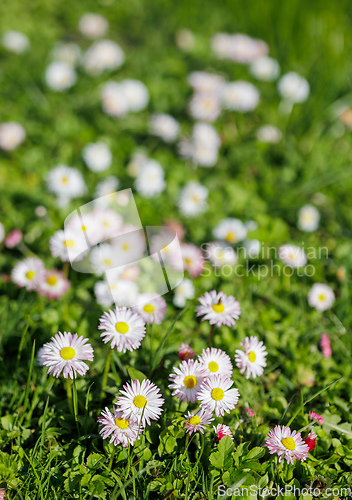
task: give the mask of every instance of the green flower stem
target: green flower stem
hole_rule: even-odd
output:
[[[105,390],[107,382],[110,366],[113,349],[110,349],[110,350],[106,359],[104,373],[102,383],[102,387],[100,399],[103,400],[105,396]]]
[[[74,415],[72,399],[72,394],[70,378],[68,377],[65,381],[67,396],[68,403],[69,409],[71,414]]]
[[[215,323],[213,326],[212,324],[210,331],[208,339],[208,346],[211,347],[212,345],[214,331],[215,327]]]
[[[79,429],[78,418],[78,400],[77,395],[76,380],[77,379],[73,378],[73,403],[74,417],[76,424],[78,436],[80,435]]]
[[[110,471],[112,468],[112,467],[115,455],[116,450],[116,446],[115,445],[111,454],[110,460],[108,468]]]

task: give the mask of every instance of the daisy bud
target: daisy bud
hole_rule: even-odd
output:
[[[304,441],[308,446],[309,450],[308,451],[310,452],[315,448],[316,444],[316,442],[317,434],[313,433],[309,433],[307,437]]]
[[[194,350],[192,348],[188,343],[181,343],[181,344],[178,350],[178,354],[180,359],[182,360],[186,360],[194,358],[196,354]]]

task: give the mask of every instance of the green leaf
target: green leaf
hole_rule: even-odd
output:
[[[100,454],[94,453],[92,454],[90,454],[87,459],[87,464],[89,468],[95,468],[100,465],[100,463],[104,462],[106,457]]]
[[[148,378],[147,377],[145,374],[138,370],[130,366],[128,366],[127,369],[128,373],[132,380],[138,379],[137,380],[140,382]]]
[[[248,460],[257,459],[263,457],[265,454],[265,449],[262,447],[256,447],[252,449],[251,449],[248,454],[244,457],[244,460]]]
[[[224,468],[228,469],[232,464],[232,458],[231,454],[234,448],[234,444],[229,436],[224,436],[220,441],[218,445],[218,451],[211,454],[209,459],[213,466],[219,469],[223,469]]]

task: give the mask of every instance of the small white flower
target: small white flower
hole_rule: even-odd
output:
[[[215,128],[211,125],[207,123],[203,123],[199,122],[194,125],[192,133],[192,140],[195,145],[199,145],[208,146],[209,148],[218,149],[221,144],[221,140]]]
[[[45,271],[43,278],[40,282],[38,287],[38,291],[41,295],[49,298],[50,299],[59,299],[66,294],[70,286],[70,282],[64,277],[62,272],[54,269]]]
[[[135,183],[136,191],[146,198],[150,198],[154,197],[158,195],[164,191],[166,185],[164,177],[164,171],[159,162],[158,162],[149,158],[143,165],[138,174]]]
[[[108,29],[108,23],[106,19],[102,16],[98,14],[92,13],[87,13],[80,18],[79,23],[79,29],[82,34],[87,38],[94,39],[105,35]]]
[[[133,308],[133,310],[140,315],[145,322],[149,324],[151,323],[160,324],[163,320],[167,309],[167,305],[163,297],[147,293],[139,295],[137,300],[137,304]]]
[[[160,389],[148,379],[144,379],[141,383],[137,380],[132,381],[124,385],[122,390],[120,391],[122,395],[117,398],[117,404],[123,413],[124,418],[129,418],[132,416],[136,418],[142,427],[149,425],[151,420],[158,420],[162,412],[162,407],[165,401],[161,396]]]
[[[259,58],[268,54],[268,46],[264,41],[252,38],[244,34],[237,34],[231,35],[223,33],[219,33],[213,37],[211,43],[212,49],[216,56],[220,58],[227,58],[240,63],[250,63]]]
[[[225,109],[238,111],[239,112],[244,113],[252,111],[256,108],[259,102],[259,93],[256,87],[250,83],[245,81],[235,81],[227,84],[224,88],[222,92],[222,102]]]
[[[22,287],[26,287],[30,291],[36,289],[42,280],[44,276],[45,272],[45,268],[43,262],[39,259],[30,257],[19,262],[13,269],[11,275],[12,280],[17,286]]]
[[[198,299],[201,305],[196,307],[197,312],[197,316],[203,316],[201,321],[209,320],[210,325],[222,326],[221,325],[233,326],[239,318],[241,311],[240,303],[236,301],[234,296],[230,295],[228,296],[221,291],[219,293],[213,290],[209,292],[205,292],[204,296],[203,296]]]
[[[190,74],[188,78],[188,82],[197,93],[208,94],[219,94],[223,87],[225,83],[224,78],[216,74],[209,73],[201,71],[195,71]]]
[[[101,335],[104,343],[107,343],[111,341],[111,349],[116,348],[118,352],[126,352],[126,350],[132,351],[140,347],[142,339],[144,338],[146,330],[144,320],[130,309],[124,307],[122,308],[116,308],[104,313],[100,319],[100,323],[97,329],[105,331]]]
[[[237,255],[233,249],[227,244],[223,242],[212,242],[207,244],[206,251],[207,257],[214,267],[222,267],[226,265],[231,266],[236,266],[238,259]]]
[[[15,149],[24,141],[26,137],[26,133],[23,127],[19,123],[15,122],[6,122],[0,124],[0,148],[4,150],[11,151]]]
[[[100,141],[95,143],[90,143],[85,146],[82,152],[82,156],[86,164],[91,171],[96,172],[101,172],[107,170],[111,166],[112,160],[112,154],[108,146]]]
[[[86,192],[86,186],[82,175],[80,171],[74,168],[63,165],[58,165],[58,166],[49,171],[47,177],[47,184],[48,190],[61,199],[69,201],[71,199],[80,197]]]
[[[193,34],[190,30],[186,29],[182,29],[178,31],[177,31],[175,39],[176,41],[176,45],[182,50],[187,52],[192,50],[195,44],[195,38]]]
[[[98,184],[95,191],[95,197],[98,198],[103,197],[109,195],[114,195],[119,185],[119,181],[116,177],[112,176],[110,176],[105,179],[99,183]]]
[[[305,78],[295,72],[289,72],[281,77],[278,83],[278,89],[281,96],[289,101],[293,103],[300,103],[306,101],[309,95],[310,89],[309,84]]]
[[[42,357],[44,360],[43,365],[48,366],[48,373],[58,378],[62,372],[65,379],[69,377],[72,379],[77,377],[77,373],[84,376],[90,367],[83,361],[93,361],[93,347],[88,343],[88,339],[76,334],[58,332],[51,340],[43,346]]]
[[[226,413],[230,413],[235,407],[240,396],[237,388],[231,388],[233,384],[232,380],[224,375],[220,375],[216,374],[216,375],[206,378],[199,390],[198,399],[202,407],[207,407],[210,411],[215,411],[215,415],[218,417],[222,416]]]
[[[99,424],[101,427],[99,432],[103,439],[105,439],[111,435],[109,443],[113,443],[115,447],[120,444],[124,447],[133,446],[138,437],[139,427],[139,421],[132,416],[131,418],[124,418],[123,413],[114,406],[113,413],[106,407],[105,410],[102,410],[101,415],[98,419]]]
[[[56,231],[50,239],[49,242],[50,249],[52,256],[60,258],[62,262],[70,261],[70,262],[82,260],[85,257],[87,249],[87,244],[85,239],[81,232],[76,232],[72,231],[69,229]]]
[[[255,60],[250,67],[250,71],[253,76],[258,79],[264,81],[271,81],[275,80],[278,76],[280,72],[280,68],[278,62],[274,59],[268,56],[264,56]]]
[[[265,347],[262,341],[259,341],[257,337],[252,336],[244,338],[240,345],[243,350],[237,349],[236,351],[235,358],[237,367],[240,368],[240,372],[242,375],[246,371],[246,379],[249,379],[252,374],[253,379],[263,374],[266,364],[266,360],[267,352]]]
[[[184,278],[180,285],[178,285],[175,289],[175,293],[174,297],[173,302],[174,305],[181,308],[185,306],[187,299],[193,299],[195,294],[195,289],[193,284],[191,280]]]
[[[128,107],[129,111],[137,112],[143,110],[148,105],[149,99],[149,93],[147,88],[144,83],[138,80],[130,79],[126,79],[120,82]]]
[[[208,207],[207,200],[209,191],[206,187],[194,181],[190,181],[187,185],[182,188],[179,198],[178,203],[179,209],[182,215],[190,217],[194,217],[199,214],[204,212]]]
[[[310,306],[321,312],[331,308],[335,300],[335,295],[331,287],[325,284],[317,283],[312,286],[309,292],[308,297],[308,302]]]
[[[25,52],[29,49],[30,43],[28,37],[23,33],[15,30],[11,30],[4,33],[2,39],[2,45],[8,50],[14,53],[20,54]]]
[[[69,63],[62,61],[55,61],[50,63],[46,70],[45,75],[45,79],[48,86],[53,90],[61,92],[71,87],[75,84],[76,80],[76,75],[75,71]]]
[[[218,149],[208,145],[202,144],[194,144],[193,146],[192,153],[191,157],[194,163],[202,167],[210,167],[214,166],[217,162],[218,158]]]
[[[94,43],[85,53],[83,59],[83,64],[87,73],[93,76],[99,75],[107,70],[111,71],[120,67],[125,62],[125,56],[123,51],[117,43],[111,40],[102,40]]]
[[[267,143],[277,143],[281,141],[282,137],[282,133],[278,128],[271,125],[264,125],[257,130],[257,138],[260,142]]]
[[[116,253],[114,248],[111,244],[107,243],[103,243],[96,246],[91,250],[89,259],[90,259],[94,273],[100,276],[102,274],[107,270],[118,266],[118,262],[116,258]]]
[[[102,107],[104,112],[111,116],[116,117],[120,117],[128,113],[129,109],[127,99],[121,84],[113,81],[103,84],[101,96],[102,98]]]
[[[303,440],[300,433],[295,431],[292,432],[289,427],[278,425],[267,434],[267,438],[265,444],[268,448],[270,454],[278,453],[279,459],[279,463],[285,459],[288,464],[294,464],[294,458],[304,462],[308,456],[309,447]]]
[[[86,212],[82,210],[80,214],[76,213],[72,214],[66,219],[65,224],[65,231],[79,235],[80,241],[87,240],[87,244],[89,243],[90,246],[94,246],[102,240],[102,232],[101,227],[98,223],[96,219],[95,212]]]
[[[154,114],[151,118],[150,127],[152,134],[153,134],[163,139],[165,142],[170,143],[174,142],[177,138],[179,131],[179,125],[177,121],[170,115],[166,114]]]
[[[200,408],[196,414],[194,414],[194,411],[190,411],[185,415],[185,420],[184,424],[186,428],[186,432],[190,435],[194,432],[199,431],[204,434],[204,431],[209,423],[215,419],[212,416],[212,412],[207,408]]]
[[[180,363],[179,367],[173,367],[174,373],[171,374],[169,378],[170,383],[168,388],[173,391],[171,395],[178,397],[181,401],[185,401],[194,403],[196,401],[200,387],[207,376],[205,368],[197,361],[192,359],[188,360],[185,360]]]
[[[314,231],[318,228],[320,219],[320,214],[318,210],[314,206],[310,205],[304,205],[299,211],[298,216],[298,220],[297,227],[303,231],[310,232]]]
[[[204,349],[199,357],[199,362],[203,365],[206,370],[208,376],[213,376],[217,374],[225,375],[226,377],[231,378],[233,370],[233,368],[230,357],[226,353],[220,349],[208,348]]]
[[[287,244],[279,247],[279,258],[287,265],[294,268],[298,268],[306,265],[307,261],[307,257],[303,249],[291,244]]]
[[[223,219],[214,229],[213,232],[214,238],[225,241],[231,244],[234,244],[245,239],[247,235],[247,228],[240,220],[232,218]]]
[[[207,121],[212,122],[216,120],[220,114],[221,110],[220,101],[218,97],[214,94],[195,93],[189,104],[189,108],[191,116],[195,119]]]
[[[54,47],[52,51],[52,57],[54,60],[64,62],[72,67],[74,67],[81,59],[81,51],[78,45],[74,43],[66,42],[58,42]]]

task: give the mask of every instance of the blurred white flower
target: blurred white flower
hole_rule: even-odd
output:
[[[164,190],[166,185],[164,177],[164,171],[159,162],[151,159],[148,159],[142,166],[136,178],[135,185],[137,192],[141,194],[144,198],[151,198],[156,196],[160,194]]]
[[[94,196],[97,198],[103,197],[109,195],[113,195],[116,191],[117,190],[119,185],[119,181],[116,177],[112,176],[110,176],[103,180],[104,181],[99,182],[96,188]]]
[[[238,259],[237,255],[233,249],[227,244],[223,242],[217,242],[212,242],[207,244],[206,251],[206,255],[207,257],[214,267],[223,267],[224,265],[235,266],[237,263]]]
[[[4,33],[2,37],[2,45],[8,50],[15,53],[19,54],[23,53],[27,51],[30,45],[29,39],[26,35],[21,32],[15,30],[11,30]]]
[[[287,265],[293,268],[298,268],[306,265],[307,261],[307,257],[303,249],[294,245],[290,244],[286,244],[279,248],[279,258]]]
[[[314,206],[310,205],[304,205],[299,211],[298,216],[298,220],[297,227],[303,231],[310,232],[314,231],[318,228],[320,219],[320,214],[318,210]]]
[[[199,144],[206,145],[212,148],[219,148],[220,144],[221,144],[221,140],[218,134],[213,126],[209,124],[205,123],[196,123],[193,128],[192,137],[194,144]]]
[[[58,42],[54,47],[52,51],[52,57],[54,60],[64,62],[68,64],[73,67],[80,61],[81,57],[81,52],[80,48],[77,44],[68,42]]]
[[[189,104],[189,108],[190,114],[193,118],[199,120],[203,120],[211,122],[215,121],[220,114],[221,110],[220,101],[217,95],[210,93],[197,93],[193,95],[193,96]]]
[[[186,216],[193,217],[199,214],[204,212],[208,207],[207,200],[209,192],[207,188],[199,183],[194,181],[190,181],[181,191],[178,202],[179,209],[181,213]]]
[[[195,44],[195,39],[193,34],[190,30],[186,29],[182,29],[178,31],[177,32],[175,38],[176,44],[180,49],[186,52],[191,51],[193,48]]]
[[[281,77],[278,83],[278,90],[281,96],[289,101],[293,103],[300,103],[306,101],[309,95],[310,89],[308,81],[303,77],[295,72],[289,72]]]
[[[161,138],[166,142],[170,143],[174,142],[177,138],[179,131],[179,125],[177,121],[170,115],[166,114],[154,114],[151,118],[150,127],[152,134],[153,134]]]
[[[105,35],[108,29],[108,21],[102,16],[98,14],[91,13],[87,13],[80,18],[79,23],[79,29],[82,34],[87,38],[94,39]]]
[[[91,171],[96,172],[101,172],[107,170],[111,166],[112,160],[112,154],[108,146],[100,141],[95,143],[90,143],[85,146],[82,152],[82,156],[86,164]]]
[[[257,130],[257,138],[260,142],[267,143],[277,143],[281,141],[282,137],[282,132],[276,127],[268,124],[261,127]]]
[[[250,63],[259,58],[268,54],[268,46],[264,41],[252,38],[244,34],[236,34],[232,35],[223,33],[218,33],[211,39],[211,46],[212,50],[217,57],[230,59],[239,63]]]
[[[106,70],[113,70],[119,68],[123,63],[125,59],[124,53],[120,46],[116,42],[109,40],[102,40],[94,43],[84,54],[83,63],[85,69],[87,73],[94,76],[99,75]]]
[[[49,171],[47,177],[47,186],[49,191],[58,197],[63,205],[73,198],[77,198],[83,195],[87,189],[82,175],[80,171],[74,168],[64,165],[58,165],[58,166]]]
[[[76,80],[76,75],[75,71],[69,63],[61,61],[55,61],[50,63],[46,70],[45,75],[45,79],[47,84],[52,90],[59,91],[63,91],[71,87],[75,84]]]
[[[257,106],[259,102],[259,93],[256,87],[250,83],[245,81],[235,81],[227,84],[224,88],[222,94],[222,102],[225,109],[238,111],[243,113],[253,111]]]
[[[139,173],[143,165],[148,161],[148,157],[142,152],[136,151],[133,155],[128,165],[127,166],[127,172],[129,176],[136,178]]]
[[[126,79],[120,82],[122,89],[126,99],[129,111],[135,111],[135,112],[143,110],[148,105],[149,99],[149,93],[147,88],[144,83],[138,80],[130,79]]]
[[[214,237],[219,240],[226,241],[231,244],[236,243],[245,239],[247,234],[247,229],[243,222],[237,219],[233,218],[226,218],[221,220],[219,224],[214,228],[213,233]]]
[[[4,150],[11,151],[15,149],[24,141],[26,137],[26,133],[23,127],[19,123],[15,122],[6,122],[0,124],[0,148]]]
[[[310,290],[308,296],[308,302],[310,306],[321,312],[331,308],[335,300],[335,295],[331,287],[325,284],[315,283]]]
[[[191,87],[198,93],[213,94],[217,94],[219,95],[221,91],[225,84],[225,79],[219,75],[205,72],[201,71],[195,71],[190,73],[188,77],[188,81]]]
[[[261,249],[261,244],[259,240],[255,239],[249,239],[244,242],[245,254],[246,258],[255,258],[259,256]]]
[[[120,83],[114,82],[107,82],[107,83],[103,85],[102,90],[102,105],[104,112],[111,116],[116,117],[120,117],[128,113],[129,109],[127,99]]]
[[[253,76],[258,79],[264,81],[271,81],[275,80],[278,76],[280,72],[280,66],[276,60],[268,56],[264,56],[255,60],[250,67],[250,71]]]
[[[107,243],[103,243],[96,246],[91,250],[89,258],[94,272],[98,275],[103,274],[106,270],[111,269],[118,266],[118,262],[116,258],[116,253],[114,248],[111,244]]]
[[[191,280],[184,278],[182,282],[175,288],[174,292],[175,292],[173,300],[173,304],[178,307],[184,307],[186,303],[187,299],[193,299],[195,295],[195,288]]]
[[[216,164],[218,157],[218,151],[221,141],[216,131],[212,125],[205,123],[196,123],[192,132],[192,138],[191,140],[183,138],[178,145],[181,156],[192,159],[193,162],[202,167],[210,167]]]

